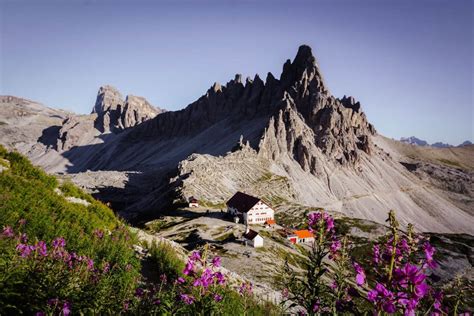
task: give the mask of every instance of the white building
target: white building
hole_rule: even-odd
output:
[[[260,199],[241,192],[237,192],[227,203],[227,209],[228,213],[234,216],[242,217],[244,224],[260,224],[264,225],[267,220],[274,220],[274,210],[267,204]]]
[[[247,228],[246,231],[246,233],[242,236],[247,245],[250,245],[255,248],[262,247],[263,247],[263,238],[255,231]]]
[[[199,207],[199,202],[196,198],[192,197],[190,199],[189,197],[189,202],[188,207],[192,208],[193,207]]]

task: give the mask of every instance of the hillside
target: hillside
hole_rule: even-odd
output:
[[[95,119],[72,116],[60,126],[55,145],[15,146],[48,172],[62,173],[103,200],[109,202],[128,220],[137,222],[141,219],[157,217],[169,208],[172,203],[194,196],[213,205],[221,205],[238,190],[260,195],[270,200],[279,212],[297,213],[300,207],[320,207],[347,215],[383,223],[387,210],[396,209],[403,226],[413,221],[421,231],[474,233],[471,163],[468,158],[472,147],[440,149],[413,149],[397,142],[385,141],[367,119],[360,104],[352,97],[337,98],[330,93],[310,47],[302,45],[293,60],[287,60],[278,79],[269,72],[264,82],[258,75],[243,82],[239,74],[225,85],[215,83],[205,94],[182,110],[159,113],[152,119],[149,115],[123,129],[122,115],[114,114],[123,100],[110,86],[99,91],[97,101],[107,114]],[[411,156],[430,162],[437,173],[432,177],[428,171],[420,175],[407,168]],[[451,186],[442,186],[442,179],[460,166]],[[93,117],[101,111],[94,110]]]
[[[189,290],[186,285],[178,286],[171,281],[179,276],[187,277],[181,273],[189,252],[176,243],[125,225],[109,208],[72,184],[49,175],[34,166],[23,156],[15,152],[9,152],[0,146],[0,224],[2,228],[0,235],[0,315],[24,314],[39,315],[50,314],[59,315],[80,314],[169,314],[190,315],[202,310],[200,305],[190,306],[180,299],[180,295]],[[229,315],[233,310],[242,315],[245,311],[257,315],[275,314],[280,311],[276,306],[262,300],[263,294],[257,290],[258,297],[249,294],[244,303],[234,287],[249,281],[223,267],[218,270],[228,283],[216,287],[223,299],[221,313]],[[156,295],[163,304],[156,304],[156,298],[151,302],[145,301]],[[160,292],[148,292],[159,286]],[[163,278],[170,278],[169,284],[163,282]],[[146,292],[150,297],[137,294]]]
[[[5,315],[22,313],[33,314],[42,310],[48,305],[49,300],[57,298],[58,304],[73,305],[75,310],[85,310],[95,305],[96,312],[120,311],[122,302],[133,293],[135,286],[134,279],[139,275],[139,262],[132,247],[135,239],[115,216],[110,209],[70,183],[58,183],[57,179],[32,166],[26,158],[17,153],[7,151],[0,145],[0,221],[3,231],[0,240],[0,271],[2,276],[0,280],[0,313]],[[105,297],[102,293],[114,288],[114,293]]]

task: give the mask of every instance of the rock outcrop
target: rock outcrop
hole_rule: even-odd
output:
[[[94,107],[90,115],[71,115],[65,119],[59,130],[57,141],[56,149],[60,151],[65,151],[77,146],[83,146],[96,143],[101,141],[97,139],[101,134],[117,134],[127,129],[138,125],[157,116],[157,115],[166,111],[152,106],[145,98],[137,96],[129,95],[124,100],[120,92],[115,88],[109,85],[105,85],[99,89]]]
[[[117,89],[106,84],[99,89],[95,105],[92,112],[97,114],[94,125],[101,133],[112,132],[116,133],[128,128],[135,126],[145,121],[153,118],[164,111],[164,110],[154,107],[143,97],[128,95],[125,100]]]

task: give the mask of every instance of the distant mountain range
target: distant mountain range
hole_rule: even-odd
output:
[[[439,142],[437,142],[430,144],[426,141],[413,136],[410,137],[402,137],[400,140],[401,142],[413,145],[422,146],[429,146],[439,148],[460,147],[470,145],[474,144],[471,141],[467,140],[460,144],[456,146],[450,144]]]

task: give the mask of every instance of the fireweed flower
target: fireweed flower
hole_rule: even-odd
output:
[[[54,299],[49,299],[47,302],[48,305],[51,306],[55,306],[59,303],[59,299],[57,298],[52,298]]]
[[[88,258],[86,259],[87,263],[87,269],[91,271],[92,270],[94,269],[94,261],[92,259]]]
[[[186,282],[184,278],[180,277],[177,279],[177,282],[180,284],[184,284]]]
[[[125,301],[123,305],[123,309],[124,311],[128,311],[129,307],[129,301]]]
[[[396,307],[394,303],[394,294],[390,291],[381,283],[377,283],[375,289],[369,291],[367,295],[367,299],[371,302],[376,303],[379,308],[381,307],[385,312],[389,313],[393,313],[396,311]]]
[[[366,275],[362,267],[356,262],[355,263],[354,261],[353,266],[356,272],[356,284],[360,286],[362,286],[365,282]]]
[[[28,257],[31,253],[31,252],[35,250],[34,246],[29,245],[21,243],[16,246],[16,250],[19,251],[21,257]]]
[[[64,238],[62,237],[58,237],[53,240],[52,245],[54,249],[63,248],[66,246],[66,242]]]
[[[216,256],[216,258],[215,256],[212,260],[212,266],[215,267],[219,267],[221,264],[221,258]]]
[[[211,270],[207,268],[202,272],[202,273],[200,277],[194,280],[196,281],[193,282],[193,286],[202,286],[205,288],[212,284],[213,279],[213,275]]]
[[[14,232],[11,226],[5,226],[3,229],[2,235],[8,238],[10,238],[14,236]]]
[[[64,316],[67,316],[71,314],[71,304],[69,302],[65,301],[62,308],[62,312]]]
[[[183,274],[186,275],[192,275],[190,274],[194,273],[194,265],[193,261],[189,260],[188,259],[188,263],[187,261],[184,271],[183,269]]]
[[[135,296],[138,297],[143,297],[144,294],[144,290],[141,288],[137,288],[135,292]]]
[[[433,291],[432,298],[433,296],[434,302],[433,306],[436,311],[441,311],[442,309],[442,302],[444,295],[442,291]]]
[[[334,228],[334,219],[332,217],[328,216],[326,219],[326,231],[329,232],[333,230]],[[326,216],[326,213],[325,214]]]
[[[194,262],[199,261],[201,260],[201,256],[199,252],[198,251],[194,251],[189,258],[190,260]]]
[[[373,247],[373,260],[374,264],[378,264],[380,260],[380,246],[377,244],[376,243]]]
[[[321,217],[321,213],[317,212],[309,214],[308,218],[308,222],[309,226],[313,226],[317,225]]]
[[[218,283],[216,284],[223,285],[225,282],[225,276],[220,272],[216,272],[216,274],[215,272],[213,276],[215,281],[216,282]]]
[[[248,282],[243,282],[245,283],[242,283],[239,289],[239,293],[243,296],[252,294],[252,283]]]
[[[20,240],[22,243],[26,243],[28,241],[28,237],[24,232],[22,235],[21,233]]]
[[[44,257],[47,256],[47,247],[45,242],[43,241],[39,241],[36,245],[35,247],[37,251],[40,255]]]
[[[18,222],[20,226],[22,226],[26,225],[27,222],[26,219],[20,219]]]
[[[223,297],[221,295],[217,294],[215,294],[213,298],[214,298],[214,301],[218,302],[222,301]]]
[[[193,304],[195,299],[194,298],[193,296],[186,294],[180,294],[180,298],[185,304],[189,305]]]
[[[435,252],[435,248],[428,242],[425,242],[423,246],[423,248],[425,255],[427,265],[432,269],[435,269],[437,266],[436,262],[435,262],[433,257]]]
[[[342,246],[340,241],[339,240],[334,240],[331,244],[330,246],[330,250],[333,255],[335,255],[336,254],[339,249],[340,251],[341,246]]]

